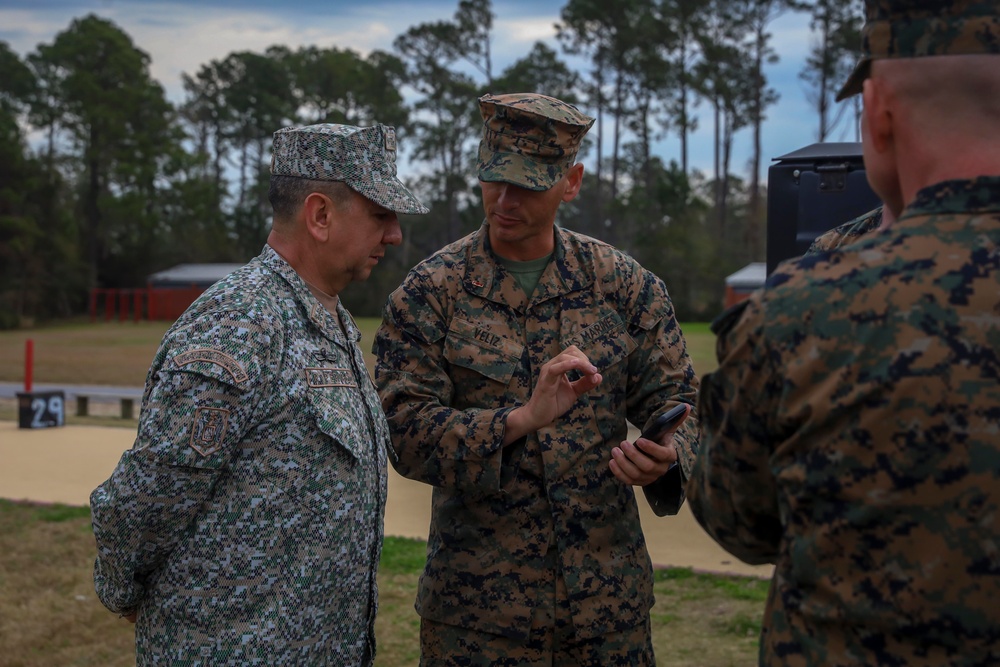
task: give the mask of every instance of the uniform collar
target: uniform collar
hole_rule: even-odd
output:
[[[344,347],[348,341],[358,342],[361,336],[360,331],[347,310],[342,304],[342,300],[338,299],[337,314],[344,327],[343,332],[336,319],[313,294],[305,282],[285,259],[267,243],[260,255],[261,262],[267,267],[283,278],[291,290],[294,298],[306,315],[307,319],[315,325],[326,338]]]
[[[977,178],[966,180],[950,180],[926,187],[920,190],[914,199],[904,210],[899,218],[939,214],[954,214],[991,213],[1000,210],[1000,176],[982,176]]]
[[[531,298],[531,305],[568,293],[581,290],[595,282],[594,261],[588,261],[592,254],[581,245],[579,237],[557,226],[555,230],[555,241],[552,259],[545,269]],[[529,305],[526,298],[514,279],[498,261],[489,246],[488,222],[484,221],[479,230],[472,235],[467,257],[464,285],[468,292],[485,299],[507,304],[522,312]]]

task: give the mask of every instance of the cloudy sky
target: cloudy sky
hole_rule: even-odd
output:
[[[261,51],[272,45],[351,48],[364,54],[373,49],[392,50],[392,40],[411,26],[424,22],[452,18],[458,0],[284,0],[0,0],[0,38],[22,57],[42,43],[48,43],[75,18],[94,13],[112,21],[129,34],[135,44],[151,56],[151,74],[163,84],[171,101],[182,101],[181,73],[193,74],[204,63],[238,50]],[[798,75],[811,41],[806,16],[789,13],[770,25],[779,62],[768,67],[767,76],[781,96],[778,104],[770,109],[763,131],[763,178],[770,159],[814,142],[818,121],[806,98],[806,90]],[[554,26],[565,0],[493,0],[495,21],[494,70],[499,73],[540,39],[559,51]],[[690,147],[691,166],[710,173],[712,162],[712,118],[709,107],[703,105],[696,110],[701,122]],[[745,176],[751,138],[748,130],[738,134],[731,169]],[[679,159],[679,143],[676,136],[666,136],[655,148],[664,160]],[[831,140],[855,141],[854,131],[843,122],[842,133]]]

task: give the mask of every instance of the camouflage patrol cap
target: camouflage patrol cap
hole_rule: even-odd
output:
[[[863,82],[869,75],[872,60],[880,58],[908,58],[949,55],[1000,54],[1000,2],[996,0],[865,0],[866,22],[862,31],[862,57],[837,97],[837,102],[861,92]]]
[[[315,180],[338,181],[385,208],[398,213],[423,214],[429,212],[396,176],[396,140],[394,128],[380,124],[365,128],[338,124],[319,124],[307,126],[282,128],[273,134],[271,174]]]
[[[478,177],[483,182],[507,182],[535,191],[542,191],[551,188],[574,162],[584,136],[595,120],[580,112],[575,106],[551,97],[530,93],[498,95],[487,94],[479,99],[480,112],[484,122],[484,131],[479,150]]]

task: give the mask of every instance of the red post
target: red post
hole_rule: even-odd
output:
[[[32,389],[33,371],[33,339],[27,339],[25,345],[25,376],[24,380],[25,388],[25,393],[30,393]]]
[[[102,290],[105,296],[105,321],[110,322],[114,316],[116,299],[113,288],[109,288]]]

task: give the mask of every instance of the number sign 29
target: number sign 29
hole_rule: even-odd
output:
[[[65,400],[63,391],[56,392],[35,392],[24,394],[18,394],[19,404],[19,427],[35,429],[62,426],[64,422],[65,410]]]

